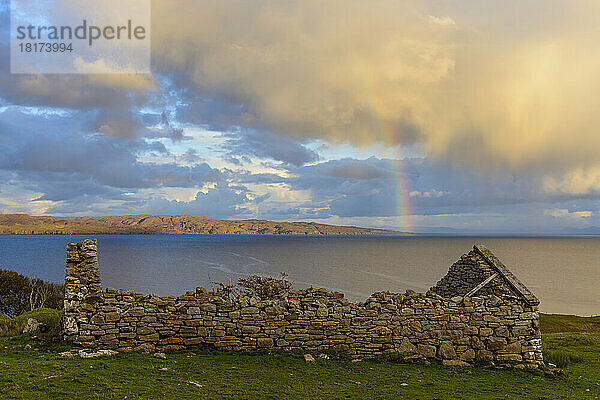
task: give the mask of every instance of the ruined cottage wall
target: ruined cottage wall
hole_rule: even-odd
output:
[[[448,298],[456,296],[464,296],[471,290],[490,276],[496,273],[478,252],[471,250],[470,252],[461,256],[461,258],[450,267],[448,273],[430,290],[441,296]],[[504,296],[511,296],[511,290],[499,275],[484,287],[478,291],[477,295],[487,295],[500,294]]]
[[[202,288],[179,297],[136,294],[129,290],[100,289],[95,240],[69,245],[67,269],[67,283],[64,316],[65,339],[82,346],[93,348],[111,348],[123,350],[161,351],[205,347],[227,350],[247,350],[266,348],[286,350],[299,349],[314,351],[334,350],[347,353],[354,357],[369,357],[392,353],[412,353],[449,360],[493,362],[511,361],[530,367],[536,367],[542,360],[537,307],[530,307],[522,301],[508,300],[492,295],[471,298],[457,297],[446,299],[434,293],[420,294],[409,292],[403,295],[384,292],[374,294],[363,303],[351,303],[343,298],[343,294],[320,289],[293,290],[285,299],[260,301],[253,298],[234,301],[209,296]]]

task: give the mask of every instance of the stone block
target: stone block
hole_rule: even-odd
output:
[[[449,359],[445,359],[441,362],[444,366],[455,367],[467,367],[471,366],[470,364],[462,360]]]
[[[418,353],[424,357],[429,358],[434,358],[436,355],[437,350],[435,346],[423,344],[418,344],[417,349],[418,349]]]
[[[242,327],[242,333],[247,334],[255,334],[261,331],[261,328],[257,326],[251,326],[247,325]]]
[[[494,335],[500,337],[508,337],[509,335],[509,331],[507,327],[505,326],[501,326],[497,328],[496,328],[494,332]]]
[[[517,353],[515,354],[521,353],[522,348],[521,343],[522,342],[514,342],[508,344],[505,349],[507,353]]]
[[[476,354],[474,350],[472,349],[468,349],[462,353],[459,358],[464,361],[465,361],[469,362],[474,360],[476,356]]]
[[[215,304],[211,303],[205,303],[201,305],[200,304],[200,309],[205,312],[208,312],[213,313],[217,311],[217,307]]]
[[[482,336],[489,336],[493,334],[493,330],[491,328],[483,327],[479,329],[479,335]]]
[[[148,327],[138,327],[136,330],[137,334],[140,335],[144,335],[153,334],[157,332],[153,329]]]
[[[523,359],[523,357],[519,354],[497,354],[496,358],[497,358],[498,361],[522,361]]]
[[[478,361],[489,362],[493,360],[493,354],[491,351],[485,350],[478,350],[476,353],[476,358]]]
[[[409,339],[405,337],[402,341],[397,350],[400,353],[405,353],[409,354],[416,353],[417,351],[417,347],[413,344],[411,343]]]
[[[272,338],[257,338],[257,347],[262,348],[268,348],[273,347],[274,343]]]
[[[438,349],[438,356],[443,359],[455,359],[457,355],[453,345],[452,342],[448,341],[442,341]]]
[[[506,347],[507,343],[505,338],[495,337],[490,337],[487,342],[486,348],[491,351],[495,351],[504,349]]]
[[[477,335],[479,332],[479,328],[475,326],[467,326],[466,328],[465,326],[464,333],[467,335]]]

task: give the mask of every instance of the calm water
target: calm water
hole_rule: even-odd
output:
[[[448,267],[475,243],[484,243],[540,298],[542,312],[588,315],[600,315],[600,238],[458,238],[346,236],[340,237],[305,236],[199,235],[97,235],[101,273],[105,287],[127,288],[164,295],[176,295],[199,286],[207,287],[211,281],[235,280],[247,274],[275,275],[285,271],[296,287],[317,286],[344,291],[350,300],[364,300],[373,292],[383,290],[403,292],[407,289],[424,291],[444,275]],[[0,267],[34,275],[46,280],[62,282],[64,278],[65,248],[67,243],[82,240],[84,236],[0,236]]]

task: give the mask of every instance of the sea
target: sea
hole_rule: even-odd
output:
[[[104,287],[133,289],[141,293],[155,293],[159,295],[179,295],[199,287],[211,288],[211,282],[236,282],[239,278],[254,274],[277,277],[285,272],[296,288],[320,287],[343,292],[350,301],[363,301],[372,293],[379,291],[404,292],[408,289],[423,292],[436,283],[446,272],[451,264],[479,243],[486,245],[541,301],[541,312],[582,315],[600,315],[600,237],[433,237],[392,235],[388,236],[230,235],[0,235],[0,267],[54,282],[64,282],[67,243],[94,237],[98,240],[100,268]]]

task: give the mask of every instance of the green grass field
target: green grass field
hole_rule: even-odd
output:
[[[564,362],[564,376],[549,376],[542,371],[535,372],[473,368],[448,368],[434,363],[430,366],[395,363],[381,360],[364,360],[359,362],[331,359],[307,363],[300,354],[238,353],[191,351],[168,353],[166,359],[137,353],[120,353],[116,356],[88,359],[60,357],[58,353],[69,347],[43,345],[27,336],[0,337],[0,399],[153,399],[228,398],[267,399],[342,398],[365,399],[377,398],[430,399],[600,399],[600,333],[590,333],[582,330],[594,325],[594,321],[566,316],[542,316],[541,327],[555,333],[545,333],[543,338],[546,357],[558,362]],[[554,331],[563,325],[571,331],[558,333]]]
[[[600,333],[600,316],[590,317],[582,317],[570,315],[550,314],[540,314],[540,326],[543,333],[577,332]]]

